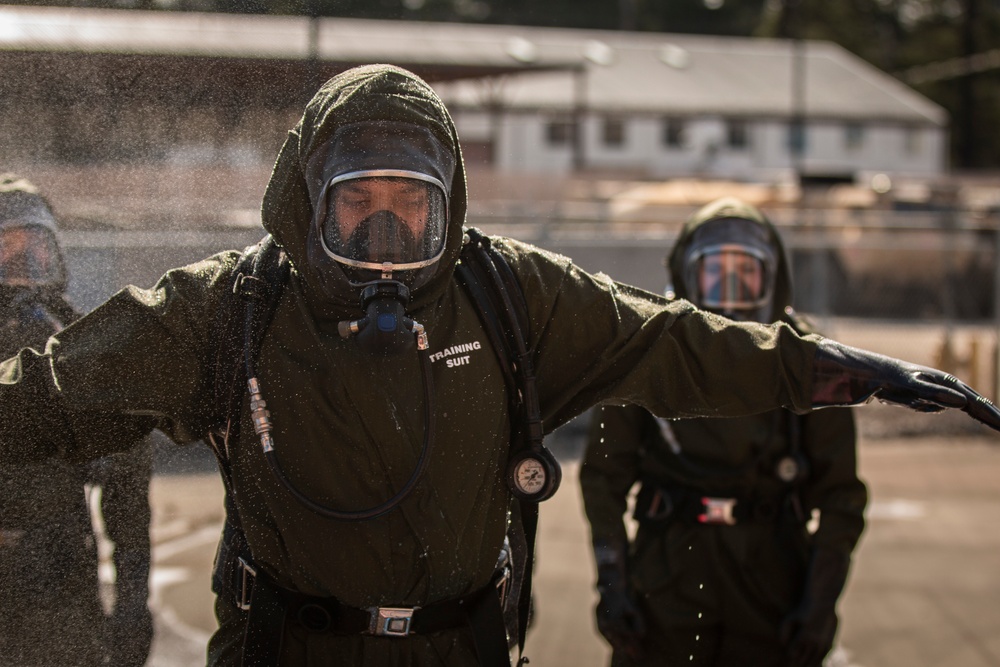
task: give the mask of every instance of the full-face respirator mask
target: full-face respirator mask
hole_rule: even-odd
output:
[[[366,122],[345,126],[335,133],[324,150],[312,157],[307,168],[314,209],[313,238],[326,273],[339,276],[335,284],[340,295],[345,289],[355,293],[364,316],[340,322],[339,331],[344,338],[354,338],[362,349],[372,354],[393,355],[426,343],[424,330],[405,313],[413,290],[421,287],[433,275],[445,250],[448,227],[450,186],[456,159],[426,128],[391,122]]]
[[[700,307],[736,320],[768,322],[772,319],[771,314],[777,266],[775,251],[762,236],[762,229],[756,223],[736,218],[725,218],[708,222],[696,232],[683,257],[683,275],[687,298]]]
[[[30,192],[16,191],[0,194],[0,291],[9,293],[60,291],[65,287],[66,273],[56,237],[56,221],[46,202],[39,196]]]
[[[359,346],[368,352],[386,355],[395,354],[425,342],[422,327],[404,313],[410,297],[410,289],[406,282],[419,283],[421,272],[436,264],[444,251],[448,217],[444,184],[433,177],[405,170],[371,170],[347,173],[331,179],[321,192],[317,215],[322,247],[327,256],[342,265],[351,285],[360,289],[360,306],[366,313],[361,319],[341,321],[339,328],[340,334],[347,339],[355,335]]]

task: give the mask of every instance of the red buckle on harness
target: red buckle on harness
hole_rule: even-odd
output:
[[[733,510],[737,502],[736,498],[726,498],[704,497],[700,500],[705,508],[704,512],[697,517],[699,522],[707,524],[736,525],[736,520],[733,514]]]

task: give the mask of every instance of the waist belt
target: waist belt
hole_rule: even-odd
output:
[[[734,525],[751,522],[769,523],[781,520],[786,513],[782,511],[783,499],[750,499],[738,497],[708,494],[697,489],[661,485],[644,480],[636,499],[634,518],[641,523],[660,522],[679,520],[694,524],[711,525]]]
[[[422,607],[374,607],[363,609],[343,604],[335,598],[311,596],[281,587],[241,558],[236,569],[235,595],[238,608],[249,612],[243,650],[243,665],[278,665],[285,623],[294,622],[310,632],[345,636],[362,635],[391,638],[433,633],[468,626],[472,629],[481,664],[485,667],[509,667],[506,633],[500,603],[501,589],[506,586],[506,578],[501,576],[496,582],[465,596],[432,603]]]

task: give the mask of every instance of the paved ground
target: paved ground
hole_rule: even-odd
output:
[[[1000,440],[973,437],[928,437],[863,441],[860,448],[861,471],[872,489],[869,522],[842,604],[841,647],[832,662],[841,667],[971,667],[1000,666],[1000,540]],[[155,557],[154,579],[157,632],[151,666],[203,665],[204,645],[214,626],[209,588],[209,569],[221,523],[221,486],[212,474],[158,476],[153,483]],[[544,667],[596,667],[607,663],[608,651],[594,629],[591,612],[595,599],[591,589],[593,574],[576,477],[577,463],[567,461],[562,491],[542,508],[538,551],[537,624],[528,638],[527,651],[533,665]]]

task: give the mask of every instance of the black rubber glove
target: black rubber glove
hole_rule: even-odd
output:
[[[1000,430],[1000,411],[988,400],[953,376],[942,371],[844,345],[831,340],[825,339],[819,343],[814,365],[813,407],[855,405],[874,399],[887,403],[900,405],[922,412],[935,412],[950,408],[961,409],[975,419],[995,430]]]
[[[832,647],[838,624],[835,607],[847,579],[849,560],[847,556],[828,549],[818,549],[813,552],[807,573],[802,600],[796,609],[784,619],[780,628],[780,638],[788,653],[788,667],[820,667],[824,658]]]
[[[616,651],[622,651],[633,660],[641,660],[643,656],[642,641],[645,634],[645,624],[641,613],[634,600],[628,585],[626,565],[626,552],[624,544],[614,545],[602,540],[594,540],[594,550],[598,571],[597,589],[600,594],[600,601],[596,609],[597,626],[600,632]]]

